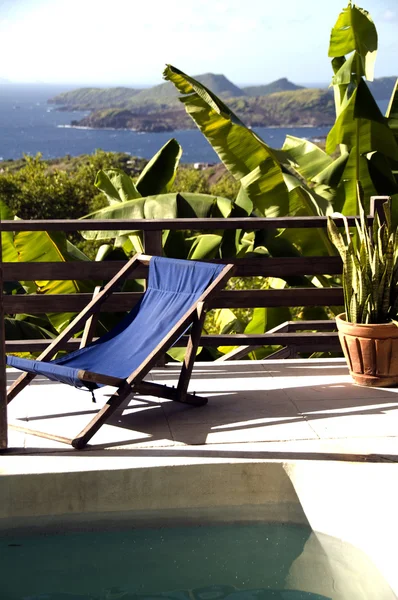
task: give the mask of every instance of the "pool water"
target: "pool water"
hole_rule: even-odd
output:
[[[142,528],[126,527],[122,530],[16,536],[5,536],[0,539],[0,600],[166,600],[357,600],[388,600],[396,598],[377,570],[363,553],[328,536],[316,534],[306,527],[281,524],[217,524],[202,526]]]

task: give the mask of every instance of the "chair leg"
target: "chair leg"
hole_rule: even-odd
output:
[[[132,392],[132,388],[130,384],[126,383],[117,390],[111,397],[103,407],[82,431],[79,433],[77,437],[72,440],[72,446],[77,449],[81,449],[86,446],[88,442],[100,428],[120,406],[124,401]]]
[[[193,322],[184,361],[182,365],[181,371],[177,387],[177,392],[175,400],[181,402],[187,402],[187,391],[192,372],[197,350],[199,345],[202,329],[206,314],[204,303],[198,303],[196,316]]]

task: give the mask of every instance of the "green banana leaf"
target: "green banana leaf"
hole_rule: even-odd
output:
[[[87,256],[67,240],[63,232],[24,231],[15,233],[11,232],[2,232],[2,253],[4,262],[62,262],[78,260],[89,260]],[[19,281],[26,293],[55,294],[67,294],[92,291],[95,287],[89,282],[80,282],[76,280],[59,281],[61,280],[43,281]],[[51,313],[47,315],[49,321],[48,328],[44,328],[34,323],[27,324],[21,317],[15,320],[21,322],[20,328],[24,328],[25,334],[32,333],[21,337],[52,337],[48,333],[53,328],[57,331],[61,331],[70,321],[76,313]],[[12,220],[16,218],[6,205],[0,202],[1,219]],[[8,329],[10,336],[12,327],[16,330],[17,324],[9,324]],[[32,331],[27,331],[30,324]],[[36,334],[32,329],[38,328]],[[20,334],[24,332],[19,328]],[[41,330],[44,335],[39,335]]]
[[[254,207],[252,200],[250,199],[248,191],[241,185],[236,199],[234,205],[234,211],[236,214],[232,215],[237,217],[242,216],[248,216],[252,215]]]
[[[68,260],[83,261],[90,261],[90,258],[83,252],[68,240],[66,238],[66,248]]]
[[[340,78],[338,76],[339,72],[348,68],[352,68],[352,63],[346,60],[345,56],[340,56],[332,59],[331,63],[334,74],[332,80],[336,113],[337,118],[341,111],[341,106],[347,91],[347,89],[352,77],[352,72],[349,73],[349,80],[347,83],[345,75]],[[347,61],[348,63],[348,67],[345,67]],[[336,77],[336,82],[334,82]]]
[[[367,11],[355,5],[350,4],[341,12],[331,33],[328,55],[331,57],[342,57],[356,50],[356,52],[361,61],[361,65],[367,79],[372,81],[377,48],[377,32],[374,24]]]
[[[310,181],[322,171],[328,167],[333,163],[333,159],[317,145],[307,140],[295,137],[288,134],[282,147],[283,151],[291,161],[294,168],[298,171],[301,176]]]
[[[113,168],[105,171],[101,170],[97,173],[96,179],[94,184],[106,197],[110,206],[112,206],[121,202],[126,202],[130,200],[136,199],[141,197],[141,194],[139,193],[130,176],[120,169]]]
[[[24,320],[7,317],[4,320],[5,334],[7,340],[36,339],[48,339],[55,338],[56,334],[48,329],[28,321],[29,320]],[[28,318],[28,315],[23,315],[27,318]]]
[[[204,194],[196,194],[187,192],[182,194],[174,193],[163,194],[119,203],[102,209],[82,218],[85,219],[91,218],[98,219],[173,219],[179,217],[194,217],[201,218],[220,215],[224,216],[230,213],[232,202],[227,199]],[[83,238],[93,240],[109,239],[135,232],[133,231],[110,230],[112,231],[88,231],[82,232]]]
[[[290,214],[290,198],[288,193],[285,179],[279,164],[270,156],[262,161],[260,164],[246,175],[240,179],[240,182],[245,194],[253,204],[253,208],[259,216],[274,217],[284,216]]]
[[[227,308],[219,309],[214,311],[214,324],[217,330],[217,334],[228,334],[232,332],[237,333],[244,333],[245,326],[242,320],[238,318],[232,310]]]
[[[18,262],[18,253],[14,245],[14,236],[13,232],[1,231],[2,249],[2,262]],[[0,201],[0,220],[14,220],[15,216],[5,203]]]
[[[342,154],[332,162],[326,168],[319,172],[316,176],[312,178],[312,181],[317,184],[322,185],[329,187],[337,187],[341,180],[343,175],[346,164],[350,155],[348,151]],[[323,193],[322,195],[324,198],[325,196]]]
[[[95,185],[99,190],[103,192],[107,199],[110,206],[117,206],[132,199],[142,198],[129,175],[118,169],[109,169],[105,171],[99,171],[96,178]],[[127,256],[132,252],[142,252],[143,245],[142,242],[142,234],[138,233],[134,233],[129,236],[122,235],[115,238],[114,244],[116,248],[124,248]]]
[[[353,79],[353,72],[355,72],[356,77],[361,77],[365,75],[365,73],[362,68],[362,64],[360,60],[358,63],[358,55],[355,50],[346,60],[345,57],[338,57],[338,58],[342,59],[340,63],[335,62],[334,65],[335,69],[334,71],[335,73],[332,79],[332,86],[338,86],[345,94],[346,88],[352,81]],[[359,71],[356,70],[359,64]],[[337,56],[334,60],[337,61]],[[339,114],[339,111],[336,112]]]
[[[301,214],[308,215],[324,214],[329,207],[329,192],[327,198],[322,198],[305,186],[301,189],[302,182],[292,173],[286,173],[287,165],[301,166],[308,172],[315,157],[317,164],[324,167],[333,161],[328,155],[313,144],[293,138],[286,142],[286,152],[273,150],[252,131],[246,127],[239,119],[220,99],[194,79],[169,64],[164,73],[164,77],[173,82],[180,92],[189,95],[182,99],[188,112],[233,175],[240,180],[241,186],[235,205],[244,214],[253,214],[272,217]],[[333,253],[332,246],[324,233],[308,230],[302,234],[307,239],[306,244],[313,249],[320,248],[319,253]],[[230,255],[232,244],[232,234],[226,234],[223,243],[223,256]],[[241,256],[241,248],[237,247],[238,256]],[[313,175],[317,174],[317,169],[310,171]]]
[[[354,147],[359,140],[359,154],[375,151],[379,151],[394,160],[398,160],[398,145],[391,130],[388,126],[366,84],[362,79],[350,97],[347,91],[341,106],[341,111],[333,127],[328,134],[326,144],[326,152],[332,154],[335,150],[337,145],[342,144],[346,145],[350,148]]]
[[[142,197],[165,193],[169,192],[175,179],[179,162],[182,155],[182,149],[180,145],[175,139],[170,139],[148,163],[142,172],[136,182],[136,188]]]
[[[282,235],[299,249],[304,255],[324,255],[322,254],[334,255],[335,251],[333,246],[327,236],[325,231],[321,228],[313,229],[304,228],[300,229],[286,229]],[[290,192],[291,204],[291,215],[298,216],[321,216],[325,214],[328,207],[328,202],[319,197],[323,204],[323,211],[321,208],[321,202],[317,202],[314,196],[314,192],[298,184],[297,179],[286,174],[284,176]]]
[[[353,215],[358,214],[356,179],[358,174],[364,194],[364,203],[367,214],[370,209],[370,205],[369,200],[371,196],[378,193],[370,175],[369,168],[369,161],[367,157],[360,155],[358,160],[355,147],[350,152],[342,175],[340,184],[337,187],[337,191],[334,202],[334,207],[335,211],[340,212],[346,215]]]
[[[245,333],[245,324],[242,319],[238,318],[232,310],[228,309],[218,309],[215,313],[215,318],[214,323],[217,329],[217,334],[226,334]],[[238,347],[231,344],[231,346],[220,346],[216,349],[222,354],[226,354]]]
[[[262,214],[265,209],[263,195],[268,192],[272,191],[273,197],[273,207],[270,214],[285,214],[280,207],[288,207],[288,193],[283,179],[281,165],[277,152],[272,149],[256,134],[245,126],[243,122],[213,93],[197,81],[171,65],[167,65],[163,75],[165,79],[171,81],[184,96],[180,99],[188,113],[208,140],[220,158],[227,168],[238,181],[246,177],[244,186],[255,208]]]
[[[187,257],[188,259],[197,260],[201,260],[214,258],[219,255],[219,250],[222,240],[222,235],[212,234],[202,234],[194,237],[194,241],[191,247]]]
[[[71,253],[69,249],[73,246],[67,241],[64,232],[46,232],[24,231],[16,233],[13,239],[13,244],[20,262],[65,262],[76,259],[76,256],[81,254],[80,251]],[[68,280],[64,281],[58,280],[36,280],[32,281],[21,281],[23,286],[28,293],[48,294],[68,294],[93,291],[95,284],[88,282],[83,282],[76,280]],[[49,313],[48,317],[52,325],[57,331],[61,331],[70,321],[74,316],[75,313]]]

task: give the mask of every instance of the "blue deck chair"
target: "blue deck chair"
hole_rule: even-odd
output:
[[[135,255],[91,301],[86,307],[35,361],[7,355],[7,364],[25,371],[7,391],[8,403],[38,374],[58,382],[92,390],[104,385],[115,386],[117,390],[89,424],[73,440],[13,424],[14,429],[70,444],[79,449],[84,447],[95,433],[131,393],[147,394],[196,405],[204,405],[208,399],[187,393],[187,390],[199,342],[208,302],[224,285],[233,272],[233,265],[224,265],[141,255]],[[51,360],[76,331],[82,328],[83,324],[99,310],[101,305],[129,274],[142,265],[149,265],[148,287],[140,301],[118,325],[97,340],[84,347],[61,358]],[[145,381],[144,378],[161,357],[191,325],[190,336],[177,387],[173,388]]]

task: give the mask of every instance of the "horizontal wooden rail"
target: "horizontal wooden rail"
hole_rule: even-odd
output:
[[[342,305],[344,301],[342,288],[289,288],[278,290],[231,290],[222,291],[210,304],[210,308],[228,308],[277,307],[284,306],[288,307],[299,306],[319,306]]]
[[[312,332],[316,332],[316,336],[320,332],[333,332],[331,339],[334,346],[336,338],[335,336],[336,324],[334,319],[332,320],[305,320],[287,321],[277,326],[277,333]],[[29,340],[8,340],[6,343],[7,352],[40,352],[44,350],[48,347],[52,340],[48,339],[31,339]],[[68,341],[61,349],[71,351],[80,348],[81,342],[81,338],[76,338]],[[218,335],[202,335],[202,343],[206,346],[208,341],[218,346],[220,339]],[[187,344],[188,336],[183,336],[176,342],[175,346],[183,346]],[[239,340],[252,340],[251,334],[240,334]],[[234,334],[230,334],[227,338],[227,345],[231,342],[238,339]],[[271,332],[264,334],[259,334],[262,341],[266,335],[268,340],[276,337],[270,338]],[[321,336],[320,339],[323,346],[327,345],[327,336]],[[295,334],[291,336],[292,343],[296,343],[298,338]],[[305,335],[303,339],[308,343],[309,336]],[[286,336],[282,339],[285,341],[291,339]]]
[[[201,230],[209,231],[238,229],[249,230],[257,230],[262,229],[267,230],[299,228],[325,228],[327,224],[327,217],[306,216],[308,217],[295,217],[255,218],[251,217],[241,218],[187,218],[165,219],[137,219],[127,220],[110,219],[98,220],[90,219],[80,220],[76,219],[66,220],[17,220],[13,221],[7,220],[1,221],[1,230],[6,232],[29,231],[62,231],[66,232],[87,231],[102,231],[117,230],[129,232],[133,231],[190,230],[196,231]],[[355,226],[355,217],[347,217],[350,226]],[[344,226],[343,220],[336,217],[335,221],[338,226]],[[368,217],[369,224],[373,223],[373,217]]]
[[[104,280],[111,279],[124,265],[126,261],[105,261],[101,262],[89,261],[82,261],[78,262],[65,262],[3,263],[3,281],[56,280],[70,280],[74,279],[85,280]],[[342,272],[342,265],[340,257],[323,257],[314,256],[310,257],[296,257],[276,258],[272,257],[216,260],[209,262],[224,263],[231,263],[236,265],[235,277],[259,276],[268,277],[292,276],[331,274],[338,274]],[[148,267],[141,267],[128,278],[146,278],[148,273]]]
[[[127,261],[103,261],[99,262],[93,261],[76,261],[72,262],[27,262],[23,263],[11,262],[3,262],[3,281],[34,281],[57,280],[109,280],[117,274]],[[140,266],[134,272],[129,274],[126,279],[146,278],[148,274],[148,266]]]
[[[343,295],[342,288],[290,288],[279,290],[228,290],[222,291],[210,302],[210,308],[242,308],[261,307],[326,306],[343,304]],[[37,314],[48,312],[79,312],[90,302],[92,294],[82,293],[70,295],[51,294],[7,295],[3,298],[5,313],[16,314],[26,313],[31,314]],[[143,297],[141,292],[119,292],[114,294],[101,305],[101,312],[121,312],[128,311]]]
[[[201,337],[201,344],[211,347],[248,345],[257,346],[277,345],[286,346],[294,345],[297,348],[306,349],[297,351],[322,351],[326,349],[330,351],[341,351],[341,348],[337,332],[331,331],[325,331],[315,334],[308,332],[284,332],[273,334],[232,334],[206,335]],[[10,340],[6,341],[6,352],[41,352],[48,347],[52,340],[41,339],[37,340]],[[79,348],[80,343],[80,339],[72,339],[64,345],[63,350],[73,351]],[[176,342],[175,346],[181,347],[186,345],[189,336],[183,336]],[[330,326],[334,325],[333,321]]]
[[[336,330],[336,323],[334,319],[329,320],[304,320],[288,321],[283,324],[285,328],[281,331],[289,332],[304,331],[323,331],[323,332]]]

